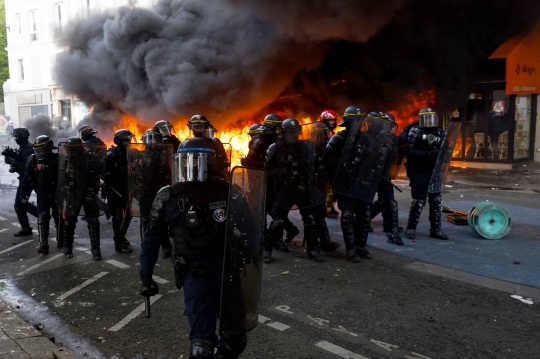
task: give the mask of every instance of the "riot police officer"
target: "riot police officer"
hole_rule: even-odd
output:
[[[128,129],[121,129],[115,132],[113,140],[116,146],[112,146],[106,153],[104,158],[105,168],[105,183],[107,204],[111,211],[112,215],[112,223],[114,235],[115,251],[121,253],[131,253],[130,243],[125,236],[132,218],[128,206],[128,189],[127,156],[127,146],[131,141],[133,135]]]
[[[341,226],[344,238],[346,249],[346,253],[350,261],[354,263],[359,262],[360,258],[371,259],[372,257],[366,247],[371,220],[369,203],[341,194],[336,194],[338,207],[342,213],[341,216]],[[357,114],[366,114],[361,108],[356,106],[348,106],[345,111],[341,123],[338,124],[339,127],[344,127],[345,129],[336,133],[329,141],[324,155],[325,161],[331,173],[337,173],[339,165],[343,155],[345,145],[350,134],[353,123]]]
[[[83,141],[86,144],[99,144],[105,146],[105,143],[94,135],[98,132],[88,125],[84,125],[79,128],[78,132],[79,136]]]
[[[188,121],[187,126],[191,131],[194,137],[201,138],[205,138],[208,143],[211,144],[215,152],[217,162],[220,173],[222,173],[222,178],[226,178],[230,165],[229,160],[224,147],[220,140],[218,138],[214,137],[215,129],[211,124],[209,120],[203,115],[193,115]]]
[[[164,120],[160,120],[155,123],[154,127],[154,131],[160,133],[162,137],[162,143],[169,143],[173,145],[174,150],[177,149],[181,141],[175,136],[173,125],[168,121]]]
[[[33,188],[36,193],[37,199],[39,245],[37,249],[38,253],[49,254],[49,247],[48,242],[51,213],[57,228],[58,226],[58,209],[55,198],[58,175],[58,154],[53,152],[53,142],[48,136],[42,135],[36,138],[33,145],[34,154],[30,155],[29,159],[27,163],[24,178],[21,184],[22,190],[25,196],[24,202],[26,201]]]
[[[140,260],[141,268],[140,273],[142,285],[140,292],[142,296],[151,296],[158,293],[157,284],[152,279],[153,269],[157,259],[164,227],[172,237],[174,244],[175,282],[177,287],[184,289],[185,312],[190,328],[190,358],[237,358],[243,351],[247,343],[247,338],[244,332],[231,337],[220,331],[220,339],[216,335],[216,322],[219,309],[225,241],[227,234],[226,229],[227,211],[229,200],[229,183],[222,180],[214,149],[209,142],[202,138],[191,138],[182,142],[178,149],[177,160],[179,171],[174,173],[173,185],[162,188],[158,193],[153,203],[150,215],[150,222],[145,231],[141,249]],[[236,305],[241,306],[243,301],[238,301]],[[217,344],[217,351],[214,357],[214,349]]]
[[[419,111],[418,121],[406,126],[400,135],[400,142],[405,146],[404,154],[407,159],[406,167],[407,175],[410,179],[411,195],[413,199],[410,209],[406,233],[407,238],[414,239],[416,228],[427,197],[430,207],[429,219],[431,224],[430,237],[440,239],[447,240],[448,236],[441,230],[442,214],[442,197],[441,193],[428,193],[428,188],[439,153],[439,149],[443,141],[443,133],[442,129],[438,127],[438,116],[434,110],[430,108],[424,108]]]
[[[28,129],[21,127],[13,129],[12,135],[19,146],[19,151],[8,151],[4,150],[5,163],[10,165],[10,172],[15,172],[19,174],[18,178],[21,183],[23,180],[26,168],[28,157],[34,153],[32,144],[29,143],[28,139],[30,135]],[[32,229],[30,226],[27,214],[28,213],[36,217],[39,215],[35,205],[24,200],[30,193],[24,194],[22,186],[19,186],[16,193],[14,207],[21,229],[13,235],[16,237],[32,235]]]
[[[316,216],[321,204],[324,204],[324,197],[318,204],[314,192],[312,171],[317,169],[311,168],[313,161],[307,156],[311,155],[315,156],[315,149],[311,150],[307,148],[306,142],[299,140],[301,128],[297,120],[293,118],[284,120],[281,127],[282,133],[282,138],[268,148],[265,160],[265,169],[269,170],[269,175],[278,185],[278,191],[270,213],[272,220],[266,234],[264,246],[264,263],[270,263],[273,247],[283,236],[284,223],[292,206],[296,204],[300,211],[304,225],[304,240],[307,246],[306,252],[309,258],[317,262],[324,262],[319,250],[319,245],[317,239],[317,231]],[[327,194],[325,189],[322,198]]]

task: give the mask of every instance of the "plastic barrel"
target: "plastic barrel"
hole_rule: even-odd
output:
[[[511,228],[511,219],[510,214],[503,206],[489,202],[481,202],[471,208],[468,214],[468,223],[471,229],[486,239],[498,239],[503,237],[508,234]]]

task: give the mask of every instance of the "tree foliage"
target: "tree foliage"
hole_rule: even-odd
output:
[[[6,50],[7,44],[7,34],[5,14],[5,0],[0,0],[0,102],[3,102],[4,94],[2,86],[9,77],[8,55]]]

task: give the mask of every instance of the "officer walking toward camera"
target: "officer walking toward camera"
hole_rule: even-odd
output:
[[[9,172],[13,173],[15,172],[19,174],[18,178],[21,184],[25,174],[28,157],[34,153],[33,146],[29,143],[28,139],[30,135],[26,128],[19,127],[14,129],[12,134],[19,147],[18,151],[7,148],[1,153],[5,156],[5,163],[10,165],[10,169]],[[27,202],[27,195],[24,194],[22,186],[20,184],[16,193],[14,207],[21,229],[13,235],[16,237],[27,236],[32,235],[32,229],[30,226],[27,214],[27,212],[37,218],[38,214],[37,208],[34,204]]]
[[[33,188],[37,195],[38,228],[39,236],[39,245],[37,249],[37,253],[49,254],[49,248],[48,241],[50,224],[51,212],[56,226],[58,229],[58,209],[56,201],[56,188],[58,177],[58,154],[52,152],[53,147],[53,141],[47,136],[43,135],[36,138],[33,145],[34,153],[30,156],[26,166],[25,174],[21,184],[22,190],[26,202]]]
[[[148,297],[158,293],[157,284],[152,279],[153,269],[157,260],[164,227],[173,239],[174,247],[173,255],[176,287],[184,289],[185,312],[190,328],[191,345],[189,358],[206,358],[235,359],[242,353],[247,343],[245,322],[247,301],[242,301],[242,294],[230,306],[243,309],[234,314],[229,312],[221,312],[220,321],[219,340],[215,333],[217,317],[220,312],[220,293],[227,280],[222,271],[223,265],[225,242],[232,231],[227,222],[231,215],[226,213],[227,209],[231,210],[234,206],[233,202],[242,197],[242,192],[229,196],[229,183],[221,179],[221,171],[216,159],[214,148],[204,138],[190,138],[181,143],[174,159],[177,170],[173,173],[173,184],[162,188],[158,193],[153,203],[150,215],[150,222],[145,231],[140,258],[141,295]],[[223,318],[232,318],[241,319],[240,330],[231,331],[229,325],[220,325]],[[240,261],[242,267],[251,263],[260,263],[260,258],[255,255]],[[241,229],[242,242],[249,243],[250,236],[244,236],[246,229]],[[254,221],[247,219],[249,210],[243,210],[244,224]],[[253,275],[256,271],[246,270],[246,275]],[[222,306],[229,296],[222,296]],[[261,196],[264,196],[264,186],[262,186]],[[258,222],[262,224],[262,212]],[[238,271],[233,276],[239,278]]]

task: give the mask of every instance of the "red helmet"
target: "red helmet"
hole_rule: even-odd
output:
[[[336,128],[338,116],[336,112],[332,110],[326,110],[321,113],[319,119],[327,125],[332,129]]]

